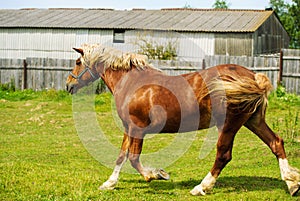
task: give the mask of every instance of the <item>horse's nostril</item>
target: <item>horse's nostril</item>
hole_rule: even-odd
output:
[[[67,91],[72,94],[73,94],[74,90],[74,85],[72,84],[66,84],[66,91]]]

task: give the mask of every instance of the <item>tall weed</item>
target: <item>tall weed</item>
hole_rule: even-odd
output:
[[[287,93],[284,87],[280,86],[270,95],[269,100],[269,108],[277,112],[277,118],[272,118],[271,116],[272,122],[272,126],[275,131],[278,131],[281,136],[285,139],[293,141],[298,140],[299,140],[300,134],[300,125],[299,121],[300,105],[300,96],[295,94]]]

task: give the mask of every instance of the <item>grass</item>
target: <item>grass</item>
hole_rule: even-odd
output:
[[[206,136],[207,131],[197,132],[191,145],[185,154],[165,169],[171,176],[170,181],[154,181],[148,184],[138,174],[122,173],[116,189],[112,191],[99,191],[98,187],[108,178],[112,171],[93,158],[86,148],[77,133],[72,106],[72,97],[64,92],[50,91],[35,92],[31,90],[11,92],[0,89],[0,200],[299,200],[299,197],[292,197],[288,194],[286,184],[281,180],[278,165],[275,158],[271,152],[257,137],[244,128],[240,130],[235,141],[232,160],[223,171],[212,193],[204,197],[192,197],[188,192],[203,179],[213,164],[215,153],[214,148],[205,159],[199,160],[200,149]],[[300,141],[299,136],[300,130],[299,121],[300,97],[295,95],[285,101],[286,95],[280,96],[273,94],[270,98],[267,120],[272,128],[278,133],[285,138],[285,146],[291,165],[300,168]],[[122,142],[122,131],[118,123],[114,119],[115,114],[111,112],[111,94],[102,94],[95,97],[96,118],[111,144],[117,148]],[[153,135],[145,140],[143,153],[150,154],[160,150],[169,145],[176,135]],[[89,117],[84,122],[90,122]]]

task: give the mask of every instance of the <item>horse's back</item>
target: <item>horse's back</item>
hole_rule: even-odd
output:
[[[233,64],[221,64],[223,65],[219,65],[209,68],[206,70],[205,71],[213,77],[214,76],[221,76],[228,75],[243,78],[241,77],[246,77],[254,79],[254,72],[250,70],[245,67],[239,65]]]

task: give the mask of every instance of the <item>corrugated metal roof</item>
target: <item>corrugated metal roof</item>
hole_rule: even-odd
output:
[[[89,28],[112,29],[133,29],[156,30],[182,31],[203,32],[255,32],[273,13],[273,11],[267,10],[233,10],[229,9],[225,10],[207,9],[173,9],[151,10],[143,10],[139,9],[127,10],[95,9],[28,9],[12,10],[2,9],[0,12],[0,27],[20,27],[43,28]]]

